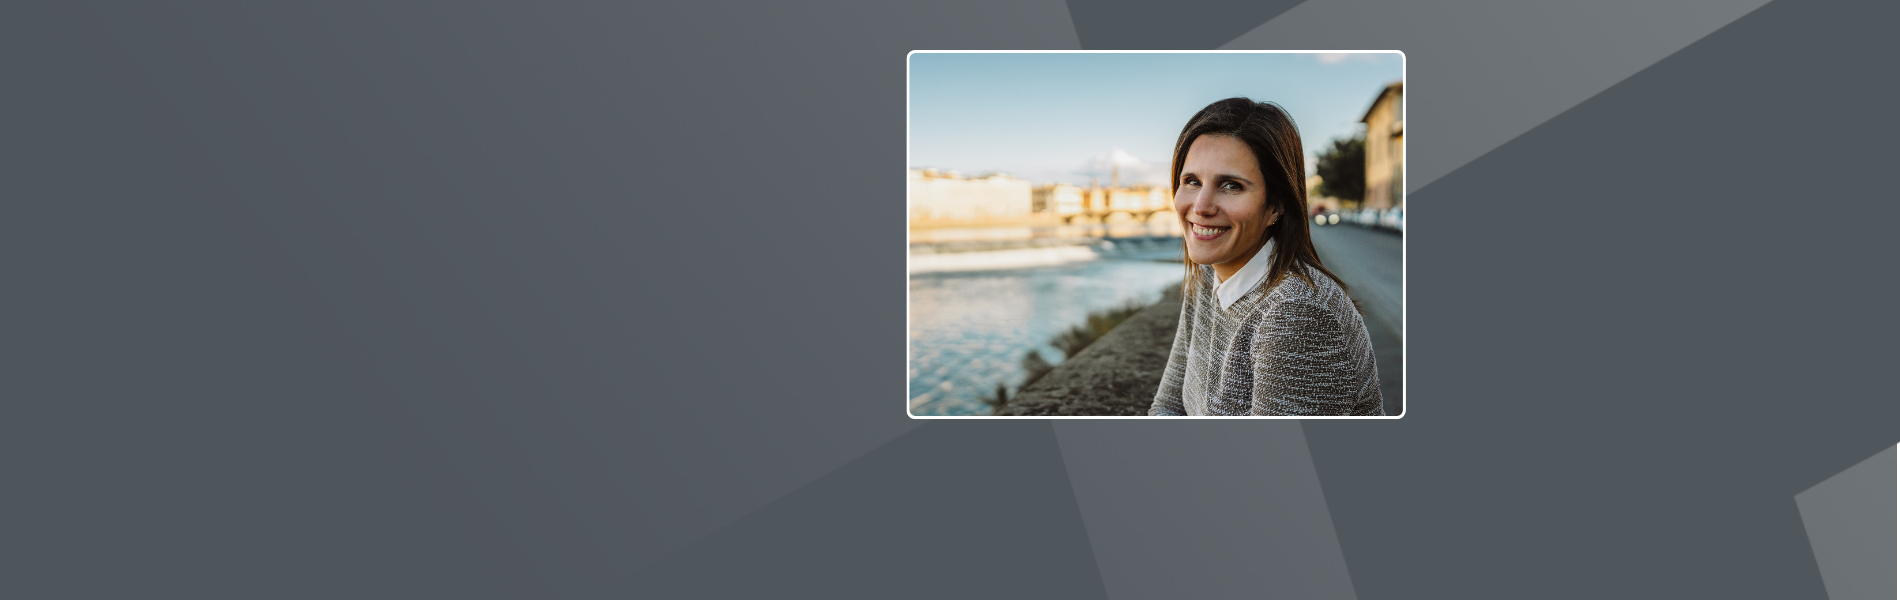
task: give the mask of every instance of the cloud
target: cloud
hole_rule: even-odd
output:
[[[1098,177],[1101,185],[1110,185],[1117,171],[1119,171],[1120,182],[1124,185],[1139,183],[1164,184],[1168,178],[1169,165],[1147,161],[1135,156],[1120,148],[1115,148],[1110,151],[1093,155],[1087,160],[1078,175]]]
[[[1120,148],[1113,148],[1109,151],[1095,154],[1081,161],[1067,162],[1059,159],[1040,165],[1021,164],[1000,170],[976,171],[961,171],[965,175],[999,172],[1030,181],[1036,185],[1058,182],[1087,187],[1092,176],[1102,186],[1111,186],[1118,173],[1121,185],[1165,185],[1169,177],[1170,165],[1165,161],[1147,161]]]

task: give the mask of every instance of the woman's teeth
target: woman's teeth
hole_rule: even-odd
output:
[[[1209,228],[1196,225],[1192,228],[1195,234],[1203,236],[1214,236],[1227,230],[1227,228]]]

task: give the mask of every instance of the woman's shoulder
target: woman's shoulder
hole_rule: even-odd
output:
[[[1267,291],[1267,298],[1272,303],[1289,301],[1304,302],[1329,302],[1335,299],[1344,299],[1344,290],[1333,279],[1324,273],[1306,266],[1295,266]]]
[[[1267,315],[1314,311],[1332,313],[1336,317],[1343,317],[1342,311],[1354,310],[1344,290],[1332,278],[1317,270],[1302,266],[1294,267],[1306,276],[1302,278],[1299,273],[1289,272],[1268,291],[1259,308]]]

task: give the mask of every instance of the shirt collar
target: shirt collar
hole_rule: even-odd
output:
[[[1270,239],[1240,270],[1226,280],[1215,285],[1214,290],[1223,309],[1228,308],[1255,288],[1265,279],[1268,273],[1274,241]]]

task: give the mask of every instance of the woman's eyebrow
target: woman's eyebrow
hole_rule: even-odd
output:
[[[1248,184],[1253,184],[1253,181],[1244,177],[1238,175],[1222,173],[1218,175],[1217,178],[1233,180]]]

